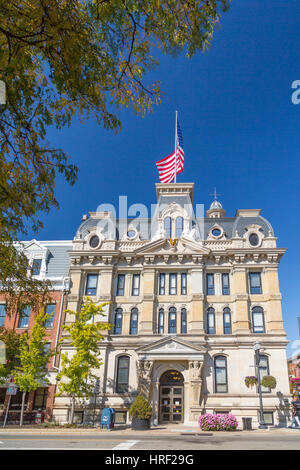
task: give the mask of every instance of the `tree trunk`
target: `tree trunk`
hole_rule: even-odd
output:
[[[69,424],[73,424],[74,413],[75,405],[75,397],[76,396],[72,395],[71,404],[71,409],[69,417]]]
[[[21,414],[20,415],[20,426],[24,425],[23,424],[24,407],[26,393],[27,392],[23,391],[22,398]]]

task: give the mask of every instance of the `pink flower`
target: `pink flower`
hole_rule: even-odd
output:
[[[207,430],[213,431],[224,430],[228,431],[237,429],[238,423],[236,417],[231,414],[211,414],[207,413],[199,416],[198,421],[199,426],[202,430],[209,431]]]

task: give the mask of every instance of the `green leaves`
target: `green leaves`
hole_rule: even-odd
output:
[[[32,390],[35,390],[43,384],[49,383],[47,376],[47,366],[49,359],[53,354],[53,351],[46,349],[47,341],[45,333],[46,329],[43,325],[49,316],[42,309],[35,319],[35,322],[29,338],[27,331],[20,336],[20,344],[18,358],[21,364],[16,366],[12,373],[14,376],[14,382],[22,392],[28,392]]]
[[[0,79],[5,82],[7,91],[6,104],[0,108],[0,244],[15,240],[21,233],[26,234],[30,224],[36,233],[43,225],[39,214],[60,207],[54,193],[57,174],[62,174],[70,185],[75,184],[79,169],[72,164],[65,149],[54,148],[46,141],[47,129],[52,126],[60,129],[70,125],[75,115],[83,120],[92,117],[107,129],[118,130],[122,125],[115,110],[128,106],[142,116],[161,100],[160,82],[145,84],[145,75],[159,64],[154,51],[160,49],[166,53],[175,55],[184,50],[189,58],[197,51],[204,51],[211,41],[215,25],[219,22],[221,13],[228,8],[230,0],[53,0],[22,0],[15,2],[0,0]],[[0,264],[0,283],[6,283]]]
[[[0,364],[0,383],[4,383],[12,375],[12,372],[19,363],[19,358],[18,358],[20,343],[20,336],[13,330],[6,330],[3,326],[0,329],[0,340],[4,342],[5,346],[6,364]]]
[[[87,297],[79,313],[68,310],[65,312],[76,316],[75,322],[70,325],[64,325],[63,329],[67,334],[63,340],[65,347],[76,348],[72,357],[65,353],[61,354],[61,369],[57,376],[58,388],[58,396],[66,394],[80,398],[92,396],[95,381],[98,377],[92,372],[95,369],[99,368],[102,363],[100,357],[100,342],[105,338],[101,332],[110,329],[110,325],[106,323],[100,322],[94,323],[96,315],[103,315],[103,308],[106,303],[97,306]]]

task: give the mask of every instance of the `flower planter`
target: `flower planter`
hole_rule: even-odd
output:
[[[277,384],[276,381],[276,380],[273,376],[269,376],[265,375],[267,376],[263,376],[261,380],[261,385],[264,387],[272,389],[275,389]]]
[[[246,376],[244,380],[245,384],[248,388],[252,388],[253,386],[257,385],[257,380],[255,376]]]
[[[150,419],[144,419],[136,418],[132,418],[132,421],[131,426],[132,430],[146,430],[150,429]]]

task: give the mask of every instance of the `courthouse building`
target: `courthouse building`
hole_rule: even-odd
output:
[[[153,406],[153,423],[172,423],[195,424],[201,413],[230,412],[237,416],[240,426],[244,417],[251,417],[254,428],[258,423],[259,400],[256,388],[246,388],[244,377],[255,375],[253,346],[256,341],[261,342],[259,375],[273,375],[277,380],[276,390],[263,389],[263,401],[266,423],[285,424],[288,414],[286,403],[290,397],[286,357],[287,340],[283,325],[278,277],[278,265],[286,249],[277,247],[277,241],[272,226],[261,214],[261,209],[238,209],[233,217],[226,217],[226,213],[216,196],[205,216],[193,211],[194,183],[160,184],[156,185],[157,207],[152,219],[116,220],[118,230],[114,231],[113,213],[107,212],[92,212],[83,220],[76,233],[70,252],[70,267],[71,289],[68,298],[68,309],[79,311],[84,296],[88,296],[97,303],[110,302],[100,320],[109,321],[113,326],[101,344],[101,355],[103,364],[97,373],[100,379],[100,391],[97,401],[97,414],[104,407],[115,407],[117,422],[130,422],[129,409],[138,392],[143,393]],[[56,420],[66,423],[70,406],[70,396],[56,397],[53,413]],[[72,323],[76,317],[68,313],[65,319],[66,325]],[[77,419],[82,420],[83,409],[78,406],[76,410]],[[72,349],[65,344],[63,351],[72,354]]]

